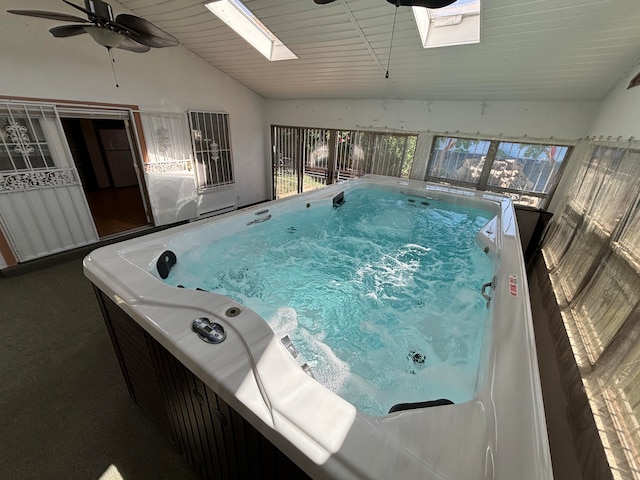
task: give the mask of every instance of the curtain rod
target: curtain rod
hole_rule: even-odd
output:
[[[590,136],[585,139],[589,141],[600,142],[619,142],[630,143],[635,141],[635,137],[632,136],[625,140],[622,136],[615,137],[611,136],[603,136],[605,135],[595,136]]]

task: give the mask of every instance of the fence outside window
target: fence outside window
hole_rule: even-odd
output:
[[[437,136],[434,139],[425,180],[439,182],[443,182],[510,195],[514,203],[543,209],[548,203],[560,177],[562,170],[571,151],[571,147],[566,145],[554,145],[538,143],[525,143],[499,140]]]
[[[279,198],[313,189],[328,184],[358,177],[370,173],[405,178],[409,178],[416,147],[417,135],[380,132],[272,126],[272,141],[274,198]]]

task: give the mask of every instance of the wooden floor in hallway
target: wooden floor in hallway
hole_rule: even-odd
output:
[[[138,186],[129,186],[131,187],[110,188],[106,188],[91,192],[87,192],[87,198],[99,236],[103,237],[145,226],[149,224],[145,212],[139,188]]]

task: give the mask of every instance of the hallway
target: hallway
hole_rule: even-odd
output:
[[[148,223],[143,206],[140,199],[140,191],[138,186],[128,186],[130,187],[110,188],[106,188],[95,191],[87,192],[87,200],[100,238],[134,229],[148,225]]]

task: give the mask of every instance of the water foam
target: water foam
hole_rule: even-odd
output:
[[[486,310],[479,287],[492,277],[491,264],[474,242],[476,232],[488,221],[489,213],[447,205],[429,206],[407,203],[405,196],[377,191],[357,190],[346,195],[347,202],[339,209],[321,207],[278,216],[229,238],[223,238],[209,245],[197,247],[182,255],[166,281],[173,285],[181,284],[188,288],[201,288],[228,296],[259,313],[269,324],[279,339],[288,334],[299,353],[300,363],[308,363],[318,381],[362,410],[376,415],[385,414],[394,403],[448,398],[456,402],[468,401],[475,392],[480,348],[484,334]]]

